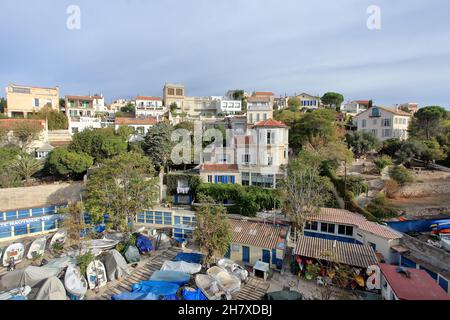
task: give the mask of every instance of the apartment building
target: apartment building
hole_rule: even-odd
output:
[[[177,106],[177,112],[184,112],[185,86],[180,84],[175,84],[165,83],[163,90],[163,103],[166,108],[170,108],[171,105],[175,103]]]
[[[215,104],[216,108],[216,113],[219,115],[234,115],[238,113],[242,112],[242,101],[240,100],[235,100],[224,97],[212,96],[213,102]]]
[[[102,98],[103,97],[95,96],[78,96],[70,95],[65,97],[66,113],[68,120],[69,128],[69,133],[72,135],[79,132],[89,128],[102,128],[102,120],[101,116],[96,109],[96,107],[93,102]]]
[[[269,97],[249,97],[247,100],[247,124],[254,124],[260,121],[264,121],[273,118],[273,105]]]
[[[394,138],[402,140],[408,139],[408,127],[410,123],[412,115],[409,113],[401,111],[396,108],[392,109],[385,107],[374,106],[374,107],[360,113],[354,117],[354,123],[357,128],[357,131],[370,132],[380,140],[382,141]]]
[[[167,108],[163,106],[163,100],[159,97],[143,96],[139,96],[134,99],[135,105],[135,113],[136,117],[153,117],[158,119],[162,118],[167,111]]]
[[[19,117],[23,118],[27,116],[28,113],[32,113],[39,112],[43,107],[47,106],[55,110],[59,110],[59,88],[58,86],[51,88],[29,86],[25,86],[12,84],[6,87],[7,108],[5,113],[10,117]]]

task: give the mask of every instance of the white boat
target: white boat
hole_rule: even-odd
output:
[[[82,244],[83,248],[95,250],[107,250],[115,248],[115,247],[119,242],[118,240],[106,239],[94,239],[96,240],[91,240],[82,242]]]
[[[209,300],[221,300],[221,297],[225,294],[219,287],[217,280],[216,280],[212,277],[208,275],[202,274],[197,274],[195,277],[195,281],[196,285],[208,299]]]
[[[216,280],[217,280],[219,287],[225,292],[229,294],[232,294],[240,290],[241,285],[241,281],[235,276],[229,273],[224,269],[220,267],[216,266],[214,266],[207,270],[207,274]]]
[[[224,269],[228,272],[237,277],[242,281],[246,281],[248,277],[248,271],[240,265],[229,259],[224,258],[224,259],[219,260],[217,264],[218,266],[223,268]]]
[[[23,287],[17,288],[6,291],[0,293],[0,300],[8,300],[15,297],[27,297],[27,296],[31,291],[31,287],[29,286],[25,286]]]
[[[97,260],[93,260],[88,266],[86,271],[87,279],[89,286],[90,289],[99,288],[105,286],[107,283],[107,277],[106,270],[104,265],[101,261]]]
[[[67,291],[68,292],[75,297],[80,300],[85,296],[87,289],[87,282],[85,278],[81,274],[79,268],[69,265],[66,271],[64,280],[64,284]]]
[[[57,243],[64,244],[66,240],[67,236],[66,232],[64,229],[60,229],[54,234],[50,242],[50,248],[54,248],[52,247]]]
[[[14,258],[15,263],[18,263],[22,261],[25,252],[25,248],[23,244],[21,243],[16,243],[9,245],[5,250],[3,256],[2,262],[5,267],[9,266],[11,257],[15,257]]]
[[[449,252],[450,252],[450,236],[441,236],[441,240],[440,243],[443,248]]]
[[[29,249],[27,256],[28,259],[32,259],[38,256],[42,256],[44,254],[46,245],[47,237],[42,237],[33,241]]]

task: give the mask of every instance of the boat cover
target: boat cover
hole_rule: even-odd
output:
[[[125,293],[117,294],[112,296],[111,299],[114,300],[159,300],[159,296],[150,293],[136,292],[127,292]]]
[[[204,295],[200,289],[192,289],[184,288],[182,292],[182,295],[185,301],[186,300],[196,301],[203,300],[208,300],[205,295]]]
[[[280,291],[268,293],[264,296],[263,300],[302,300],[303,296],[298,292],[294,291],[290,291],[284,290],[286,291]]]
[[[138,283],[133,285],[131,289],[133,293],[134,292],[140,292],[148,294],[149,293],[159,296],[168,297],[166,296],[176,295],[179,288],[179,285],[170,282],[160,281],[155,281],[149,280],[147,281],[142,281]]]
[[[63,284],[57,277],[53,276],[53,277],[48,278],[39,290],[35,298],[35,300],[65,300],[67,299],[66,295],[66,291],[64,286]]]
[[[170,282],[178,285],[181,286],[189,282],[191,277],[188,273],[177,271],[163,271],[159,270],[161,271],[155,271],[152,275],[150,279],[150,280],[159,281]]]
[[[151,240],[147,237],[145,235],[139,234],[136,238],[136,245],[141,253],[143,254],[151,251],[152,249],[153,251],[153,246]]]
[[[58,275],[62,269],[58,268],[50,268],[44,267],[28,266],[28,267],[10,272],[6,274],[1,278],[0,283],[4,290],[11,289],[19,287],[27,286],[33,287],[47,279],[54,276]]]
[[[184,261],[189,263],[193,263],[202,264],[203,258],[203,254],[199,253],[178,253],[176,257],[172,260],[175,261]]]
[[[125,251],[125,253],[124,255],[128,263],[135,263],[140,261],[140,256],[139,251],[137,247],[132,245],[129,245]]]
[[[166,260],[163,264],[161,268],[161,270],[173,271],[177,271],[184,272],[190,274],[194,274],[200,272],[202,267],[200,264],[193,263],[189,263],[184,261],[170,261]]]
[[[114,249],[107,252],[105,258],[104,263],[106,270],[107,276],[109,281],[112,281],[122,277],[126,274],[130,274],[130,271],[128,267],[127,263],[125,259],[117,250]]]
[[[64,257],[58,258],[56,258],[49,261],[45,264],[45,267],[48,268],[53,268],[62,269],[68,267],[69,265],[74,266],[76,265],[76,258],[68,256]]]

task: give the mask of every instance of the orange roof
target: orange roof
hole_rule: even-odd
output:
[[[369,100],[356,100],[355,102],[359,104],[369,104]]]
[[[65,96],[66,99],[81,100],[93,100],[98,98],[99,97],[89,96],[79,96],[71,95],[69,96]]]
[[[236,164],[203,164],[201,168],[202,171],[208,171],[227,172],[238,172],[238,165]]]
[[[159,97],[143,96],[139,96],[134,99],[136,100],[142,100],[155,101],[159,101],[163,100]]]
[[[282,122],[276,120],[270,119],[262,121],[256,123],[254,126],[257,127],[277,127],[284,128],[288,126]]]
[[[270,102],[270,98],[266,96],[252,96],[247,99],[247,102]]]
[[[253,141],[252,136],[236,136],[235,139],[235,144],[238,145],[246,145],[253,144]]]
[[[272,92],[254,92],[254,96],[274,96],[274,93]]]
[[[115,120],[115,124],[118,125],[154,125],[157,123],[157,119],[153,117],[143,118],[133,118],[121,117],[117,117]]]
[[[33,124],[40,125],[44,130],[45,126],[45,120],[33,119],[27,119],[13,118],[10,118],[6,119],[0,119],[0,127],[4,128],[8,130],[13,130],[15,125],[22,124]]]
[[[400,233],[386,226],[373,222],[369,221],[363,216],[359,214],[348,211],[349,210],[330,208],[321,208],[319,213],[308,218],[313,221],[322,221],[332,223],[352,225],[356,226],[360,229],[381,237],[389,239],[398,239],[402,237]]]

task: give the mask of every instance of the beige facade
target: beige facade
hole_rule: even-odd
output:
[[[270,119],[273,119],[273,105],[271,102],[270,98],[266,97],[249,97],[247,100],[247,124],[255,124],[256,122],[263,121]]]
[[[164,85],[163,92],[163,102],[165,107],[170,108],[170,104],[176,103],[178,107],[178,112],[184,112],[185,89],[184,85],[178,84],[171,84],[167,83]]]
[[[12,84],[6,87],[7,108],[6,114],[7,113],[9,117],[26,117],[28,113],[39,112],[43,107],[48,106],[56,110],[59,110],[59,87],[49,88],[26,86],[21,86]]]

